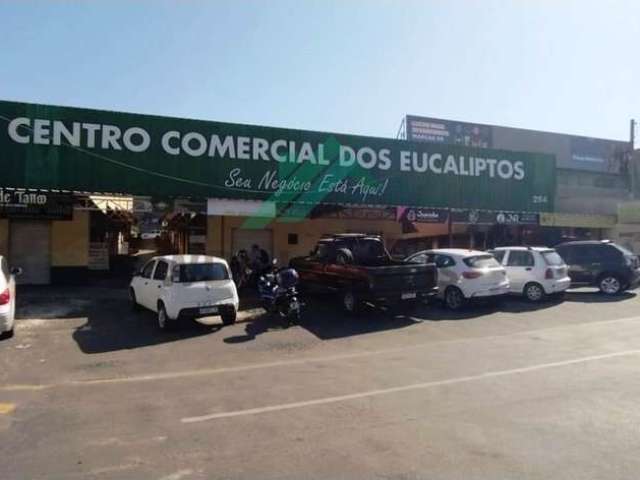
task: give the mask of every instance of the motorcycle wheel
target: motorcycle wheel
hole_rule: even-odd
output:
[[[299,310],[289,314],[288,318],[289,322],[289,326],[298,325],[300,322],[301,317],[300,312]]]

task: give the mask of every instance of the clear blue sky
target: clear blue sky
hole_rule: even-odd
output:
[[[367,1],[164,1],[40,2],[4,0],[0,5],[0,98],[5,99],[369,135],[393,137],[405,113],[628,140],[629,118],[640,118],[640,2],[634,1]]]

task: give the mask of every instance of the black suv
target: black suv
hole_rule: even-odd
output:
[[[596,286],[605,294],[614,295],[631,288],[635,288],[640,281],[640,264],[637,256],[623,247],[607,240],[600,241],[575,241],[563,243],[554,247],[569,267],[569,275],[572,281],[572,287],[585,286]]]

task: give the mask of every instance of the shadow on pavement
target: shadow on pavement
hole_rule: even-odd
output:
[[[223,342],[230,344],[237,344],[255,340],[260,335],[267,332],[277,330],[285,330],[287,327],[278,322],[278,320],[271,317],[264,312],[245,323],[245,333],[241,335],[236,335],[224,338]]]
[[[166,343],[210,334],[221,329],[221,324],[207,325],[192,321],[182,323],[174,332],[163,332],[158,329],[154,313],[145,310],[135,311],[131,308],[126,289],[91,287],[20,287],[17,297],[16,320],[36,319],[55,322],[66,319],[77,319],[86,323],[76,327],[72,335],[81,351],[88,354],[111,352],[126,349],[132,349]]]
[[[624,301],[636,297],[637,293],[634,291],[625,291],[617,295],[607,295],[602,293],[597,290],[591,290],[581,289],[579,290],[570,290],[565,293],[565,300],[571,302],[594,303],[607,303]]]
[[[155,315],[149,311],[132,312],[128,307],[126,312],[114,307],[113,303],[108,306],[109,314],[102,314],[94,312],[89,313],[86,324],[76,328],[72,335],[82,352],[89,354],[103,353],[127,349],[131,349],[167,343],[210,334],[221,329],[220,325],[210,326],[195,322],[186,322],[180,325],[175,331],[165,332],[159,330],[155,321]]]
[[[461,309],[454,311],[447,309],[441,301],[437,300],[432,300],[427,304],[420,304],[411,315],[414,319],[422,321],[436,321],[459,320],[473,319],[481,316],[493,313],[501,309],[501,305],[494,301],[478,301],[470,303]]]
[[[299,326],[307,330],[321,340],[326,340],[346,337],[401,328],[413,325],[420,322],[407,315],[398,315],[382,309],[366,307],[357,315],[349,315],[342,311],[339,303],[334,297],[326,295],[304,296],[305,305]],[[226,337],[223,341],[230,344],[248,342],[256,339],[259,335],[270,331],[286,329],[278,320],[266,314],[262,314],[247,322],[245,326],[245,334]]]
[[[82,352],[89,354],[144,347],[193,338],[214,333],[221,329],[221,324],[207,325],[193,321],[183,322],[177,330],[172,332],[163,332],[158,329],[153,313],[145,310],[132,311],[125,288],[97,287],[22,287],[18,289],[16,316],[17,320],[34,319],[55,321],[59,319],[75,319],[86,322],[76,327],[72,335]],[[551,297],[540,303],[532,304],[519,297],[506,298],[499,302],[475,302],[460,311],[449,311],[438,301],[418,305],[414,311],[399,315],[383,309],[368,307],[355,317],[345,314],[334,297],[321,295],[305,297],[306,306],[299,325],[321,340],[327,340],[403,328],[425,321],[466,320],[488,315],[498,311],[517,314],[553,307],[562,302],[562,298]],[[257,309],[258,300],[250,295],[241,300],[241,310],[245,312],[244,334],[224,337],[224,343],[235,344],[252,341],[266,332],[287,329],[284,325]],[[636,292],[628,292],[612,297],[590,291],[573,291],[565,293],[564,300],[574,302],[598,303],[623,301],[637,296]]]

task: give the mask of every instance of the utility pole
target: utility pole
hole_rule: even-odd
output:
[[[629,183],[631,191],[631,197],[635,200],[636,194],[636,179],[637,171],[636,164],[635,145],[635,141],[636,123],[635,119],[630,119],[630,158],[628,159],[629,163],[627,168],[630,179]]]
[[[450,207],[448,210],[448,219],[447,223],[448,235],[448,248],[453,248],[453,244],[452,223],[452,211]]]

